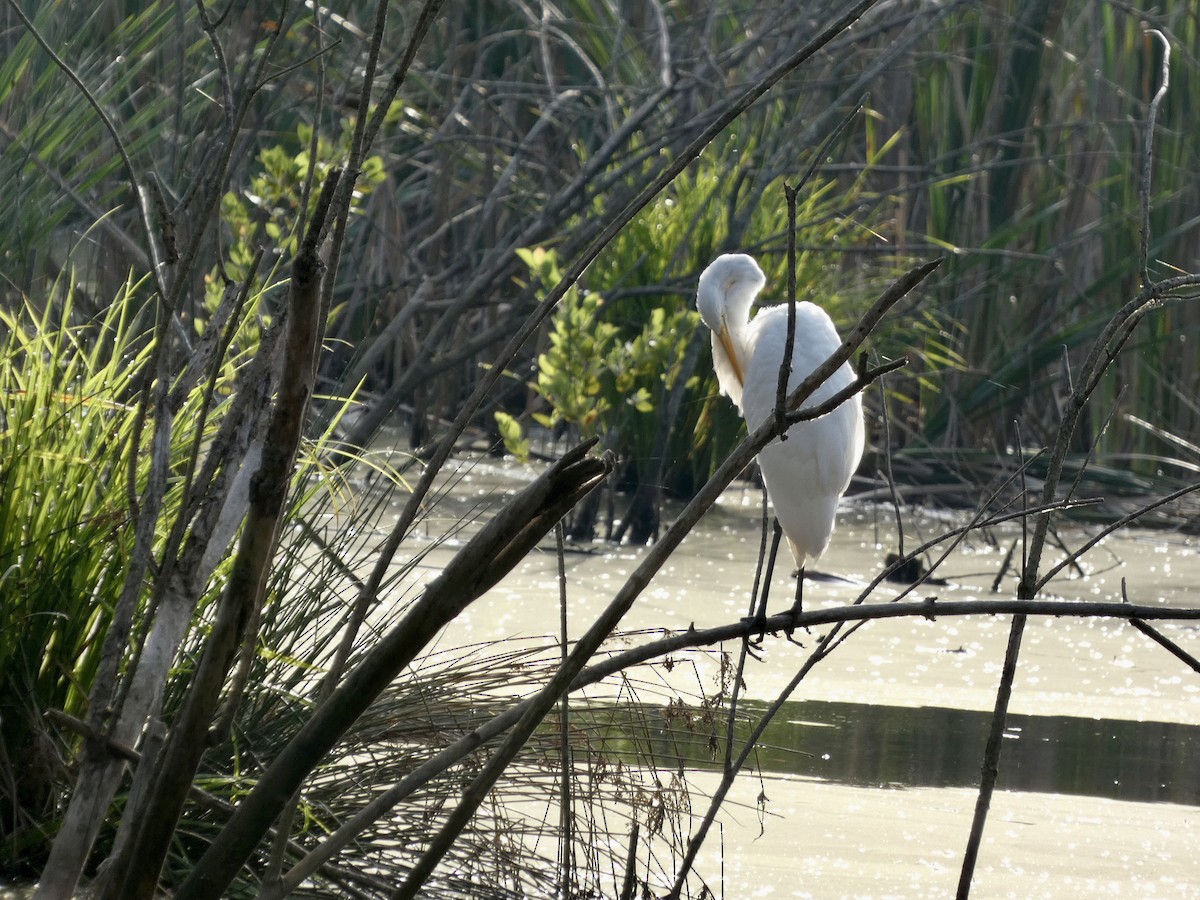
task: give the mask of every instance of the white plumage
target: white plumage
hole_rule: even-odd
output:
[[[758,456],[768,495],[799,568],[820,557],[827,547],[832,533],[837,505],[862,457],[864,430],[860,395],[856,395],[822,418],[792,425],[786,441],[772,440]],[[700,276],[697,295],[699,314],[712,333],[713,361],[721,390],[732,399],[752,432],[774,413],[780,366],[786,346],[788,313],[786,305],[763,309],[751,320],[750,307],[766,281],[754,258],[744,254],[723,254],[713,261]],[[797,304],[789,393],[836,350],[841,342],[832,320],[818,305],[803,301]],[[855,376],[847,362],[805,400],[802,408],[818,405],[852,382]]]

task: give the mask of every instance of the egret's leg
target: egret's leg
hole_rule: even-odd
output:
[[[771,545],[768,553],[766,569],[760,587],[760,596],[752,620],[753,624],[748,636],[752,643],[760,644],[765,637],[766,629],[766,613],[773,570],[783,532],[777,520],[775,520]],[[755,631],[759,633],[756,641],[753,636]]]
[[[797,580],[795,600],[791,612],[794,622],[796,617],[802,613],[803,609],[803,589],[805,577],[804,567],[802,565],[797,573]],[[789,638],[794,628],[794,623],[787,631]]]

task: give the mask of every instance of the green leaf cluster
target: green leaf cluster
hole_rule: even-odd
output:
[[[550,411],[534,413],[534,420],[549,429],[570,425],[584,438],[600,437],[613,446],[622,447],[625,436],[652,429],[653,416],[665,391],[672,390],[682,370],[683,352],[699,321],[696,313],[685,308],[651,307],[639,330],[626,340],[619,325],[605,318],[605,300],[600,294],[574,287],[565,294],[551,319],[547,349],[538,356],[537,374],[531,386],[547,404]],[[543,291],[562,279],[556,253],[543,247],[517,251],[533,275],[543,286]],[[518,457],[528,453],[528,444],[514,418],[498,412],[497,421],[508,450]]]
[[[749,131],[727,134],[636,217],[606,248],[586,273],[586,283],[567,292],[552,317],[532,388],[549,408],[533,417],[545,427],[573,426],[583,438],[598,436],[628,464],[627,472],[638,482],[656,478],[666,491],[686,496],[715,469],[744,428],[733,406],[719,396],[706,333],[692,302],[696,276],[718,253],[741,248],[756,255],[768,276],[768,287],[759,302],[776,303],[785,300],[787,210],[781,177],[759,179],[757,135]],[[868,192],[864,174],[846,184],[820,178],[803,191],[797,212],[798,228],[797,282],[803,299],[815,299],[837,319],[849,320],[862,286],[831,262],[831,251],[878,239],[869,225],[870,213],[881,201]],[[541,247],[519,251],[520,258],[545,293],[562,278],[556,251]],[[872,163],[894,147],[895,136],[870,142]],[[506,419],[500,428],[511,453],[523,435]],[[746,186],[730,203],[731,182]],[[879,271],[891,271],[886,260]]]
[[[564,422],[576,427],[585,439],[606,433],[611,424],[611,413],[617,402],[614,367],[620,365],[616,326],[603,321],[599,314],[604,302],[600,295],[573,287],[561,300],[552,318],[548,336],[549,348],[538,357],[538,371],[532,387],[550,404],[551,412],[534,415],[540,424],[552,428]],[[518,254],[541,285],[542,295],[562,278],[555,251],[542,248],[518,250]]]
[[[311,164],[312,126],[298,124],[294,141],[277,143],[261,150],[257,158],[257,168],[244,189],[226,192],[221,199],[220,217],[228,238],[223,266],[212,270],[206,280],[205,305],[211,314],[219,304],[226,279],[244,281],[259,246],[275,249],[279,261],[290,259],[297,253],[301,226],[314,211],[319,187],[328,172],[346,160],[351,144],[351,122],[343,120],[341,133],[335,142],[318,135],[316,142],[316,164]],[[364,160],[354,191],[350,215],[361,215],[364,199],[387,177],[382,157],[374,155]],[[256,324],[250,319],[246,324],[251,333],[242,336],[246,344],[257,338]],[[310,165],[312,169],[312,185],[307,197],[307,208],[301,212]]]
[[[313,211],[318,196],[315,188],[309,192],[308,207],[303,217],[299,216],[305,182],[311,165],[312,127],[301,123],[296,130],[296,140],[290,144],[280,143],[264,148],[257,157],[258,167],[244,190],[227,192],[222,199],[221,216],[234,241],[229,250],[229,261],[234,267],[248,265],[255,246],[264,236],[288,256],[295,254],[299,237],[298,227]],[[318,135],[316,161],[313,170],[313,185],[319,186],[324,177],[347,157],[352,137],[350,123],[344,120],[341,133],[336,143]],[[365,160],[356,184],[352,212],[360,212],[362,200],[386,177],[382,158],[375,154]],[[245,270],[234,270],[234,276]]]

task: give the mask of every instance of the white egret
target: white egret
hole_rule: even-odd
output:
[[[827,548],[833,530],[836,507],[861,459],[864,443],[861,395],[856,395],[825,416],[790,426],[786,441],[773,440],[757,455],[767,493],[799,569],[796,600],[799,604],[806,563],[818,559]],[[780,366],[787,343],[788,311],[786,305],[762,309],[751,320],[750,307],[767,280],[753,257],[743,254],[721,254],[700,275],[697,294],[698,313],[712,333],[712,355],[720,389],[733,401],[752,432],[775,413]],[[840,346],[841,340],[828,313],[810,301],[797,303],[789,393]],[[855,375],[847,362],[810,395],[800,408],[818,405],[851,383]]]

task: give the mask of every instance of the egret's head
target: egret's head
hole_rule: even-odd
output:
[[[714,334],[721,334],[731,322],[735,328],[748,322],[750,307],[766,280],[762,270],[751,256],[744,254],[724,254],[717,257],[700,276],[697,294],[697,306],[703,321]]]

